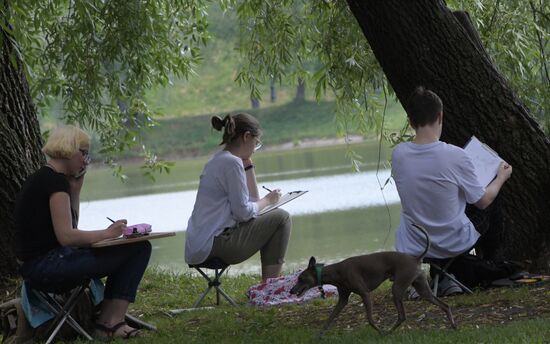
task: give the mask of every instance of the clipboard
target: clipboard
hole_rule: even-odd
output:
[[[472,160],[478,180],[481,185],[486,186],[494,179],[503,160],[496,152],[487,145],[478,140],[475,136],[472,136],[463,149]]]
[[[109,239],[103,240],[92,244],[91,247],[96,248],[112,246],[127,244],[132,243],[149,240],[157,239],[167,237],[174,236],[177,234],[174,232],[152,232],[147,235],[143,235],[138,237],[128,238],[120,237]]]
[[[262,209],[257,215],[260,216],[273,210],[278,208],[283,205],[299,197],[308,192],[307,190],[305,191],[292,191],[282,196],[278,202],[274,204],[268,206]]]

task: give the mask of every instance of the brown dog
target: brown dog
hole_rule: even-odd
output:
[[[423,258],[429,249],[430,241],[427,232],[422,227],[415,225],[426,237],[427,242],[425,251],[417,258],[409,255],[397,252],[382,252],[348,258],[341,262],[323,267],[321,264],[317,264],[314,257],[310,258],[308,268],[300,274],[296,285],[291,289],[290,293],[300,296],[310,288],[324,284],[330,284],[337,287],[339,295],[339,300],[329,317],[319,335],[323,333],[347,304],[351,292],[358,294],[363,299],[369,324],[382,334],[381,329],[375,324],[372,315],[372,304],[368,293],[373,291],[384,281],[390,277],[393,281],[392,291],[393,300],[398,312],[398,319],[389,332],[397,328],[406,318],[403,300],[407,289],[411,284],[421,297],[438,306],[445,312],[453,328],[457,328],[451,310],[448,305],[432,294],[425,275],[420,266]]]

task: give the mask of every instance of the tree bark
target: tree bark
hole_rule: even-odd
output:
[[[270,99],[271,103],[275,103],[277,99],[277,94],[276,89],[275,82],[272,77],[272,79],[270,81]]]
[[[298,84],[296,90],[296,94],[294,100],[296,102],[300,102],[305,100],[306,93],[306,89],[305,80],[301,78],[298,79]]]
[[[260,108],[260,100],[257,98],[250,97],[252,98],[250,98],[251,102],[251,106],[253,109],[257,109]]]
[[[40,150],[42,143],[39,124],[31,98],[27,81],[22,71],[21,64],[14,50],[13,42],[4,31],[0,31],[0,186],[0,285],[17,274],[17,263],[15,255],[14,205],[16,197],[24,180],[44,162],[44,157]],[[14,59],[17,63],[11,63]]]
[[[509,259],[522,260],[531,260],[534,264],[533,268],[548,269],[550,262],[550,226],[548,222],[550,207],[550,141],[530,114],[525,106],[514,94],[509,85],[490,60],[484,49],[464,27],[442,0],[422,0],[410,1],[388,0],[383,1],[365,0],[347,0],[348,4],[401,103],[406,105],[406,99],[416,86],[423,85],[434,91],[442,98],[444,105],[444,116],[442,140],[462,147],[471,136],[475,135],[498,152],[501,157],[513,166],[513,177],[506,183],[498,197],[503,215],[502,240],[499,244],[502,251]]]

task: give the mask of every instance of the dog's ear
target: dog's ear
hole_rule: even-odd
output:
[[[309,261],[308,268],[311,267],[313,267],[314,268],[316,264],[316,261],[315,257],[312,256]]]

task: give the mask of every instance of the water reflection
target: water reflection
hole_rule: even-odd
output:
[[[285,192],[296,190],[310,190],[306,194],[282,207],[287,210],[293,215],[312,214],[340,210],[369,207],[400,202],[394,184],[388,183],[383,190],[379,189],[390,175],[390,170],[384,170],[377,174],[375,171],[369,172],[343,174],[331,176],[274,181],[266,182],[269,189],[279,188]],[[196,196],[196,190],[188,191],[137,196],[106,200],[81,202],[81,213],[80,226],[85,229],[92,229],[105,228],[108,224],[106,217],[127,219],[130,224],[145,222],[153,225],[153,229],[157,231],[183,231],[186,227],[187,221],[191,214]]]
[[[395,229],[399,219],[400,206],[396,203],[387,207],[383,206],[328,212],[298,216],[293,216],[293,229],[284,268],[285,273],[292,272],[306,267],[310,256],[315,256],[319,262],[332,263],[351,256],[375,252],[381,250],[391,250],[393,246]],[[175,238],[160,239],[152,241],[154,247],[151,264],[160,266],[173,272],[191,272],[183,260],[184,250],[185,233],[180,231]],[[245,262],[231,267],[230,274],[251,273],[260,274],[260,262],[259,253]]]
[[[193,159],[176,161],[170,173],[164,173],[156,176],[156,182],[152,183],[143,175],[143,171],[137,166],[126,166],[124,172],[129,177],[126,183],[122,183],[116,178],[112,177],[112,170],[95,165],[89,166],[89,171],[86,175],[86,181],[80,200],[91,200],[106,199],[149,194],[191,190],[197,188],[201,171],[209,157],[200,157]],[[351,163],[346,154],[348,147],[344,145],[337,146],[315,147],[296,149],[285,151],[259,152],[254,155],[257,177],[259,181],[274,180],[283,180],[341,174],[351,172]],[[377,142],[370,141],[352,145],[348,148],[365,158],[361,167],[362,171],[373,170],[378,167],[378,154],[379,146]],[[384,145],[381,149],[380,165],[384,166],[384,162],[389,156],[389,151]]]
[[[310,190],[307,194],[283,206],[293,216],[293,231],[287,254],[285,272],[302,269],[312,255],[324,263],[334,262],[347,257],[392,248],[394,232],[399,218],[399,199],[393,183],[387,184],[382,192],[381,188],[390,175],[390,170],[373,171],[390,155],[387,147],[379,147],[377,141],[351,145],[352,150],[366,158],[361,168],[368,172],[350,173],[351,165],[346,153],[348,146],[319,147],[276,152],[260,152],[254,156],[259,185],[265,185],[269,188],[279,188],[286,192],[297,190]],[[129,167],[125,172],[131,177],[125,185],[110,176],[111,170],[92,167],[86,177],[86,182],[81,199],[80,227],[86,229],[106,228],[110,223],[105,217],[126,218],[130,224],[144,222],[152,224],[154,231],[178,231],[178,236],[150,241],[154,248],[151,264],[177,272],[190,272],[184,261],[185,229],[193,208],[200,172],[209,157],[202,157],[197,159],[177,161],[171,173],[159,175],[155,184],[145,180],[138,166]],[[248,273],[260,273],[259,255],[245,262],[232,267],[229,274]]]

